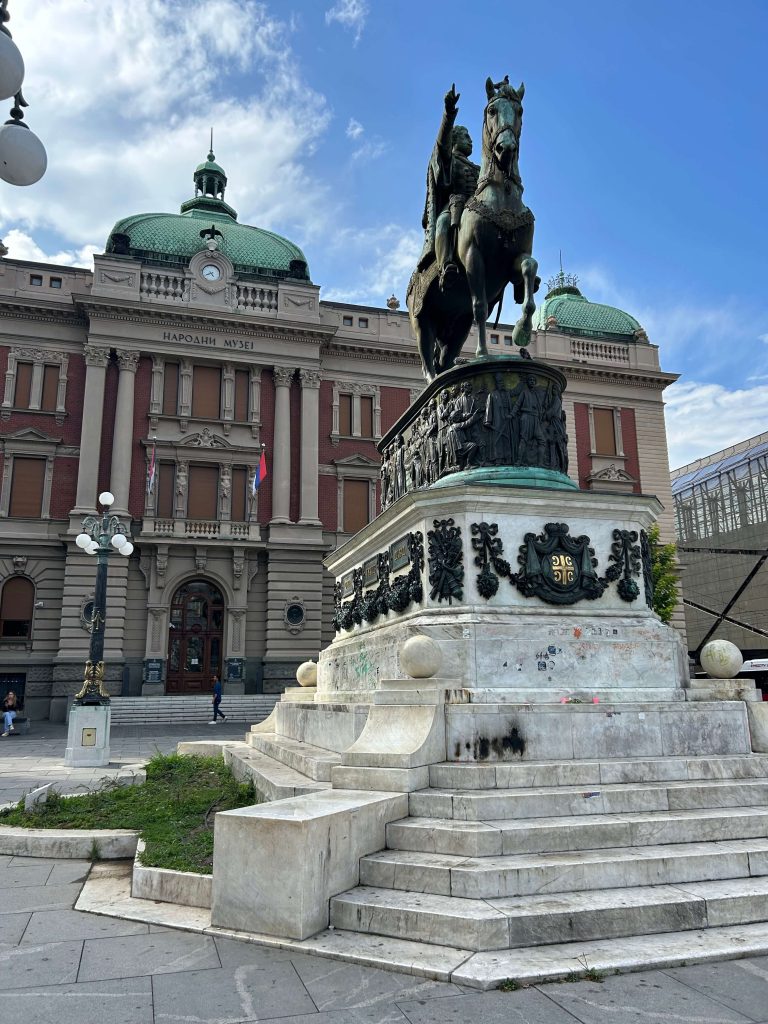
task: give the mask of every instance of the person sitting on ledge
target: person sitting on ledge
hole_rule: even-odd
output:
[[[14,691],[9,691],[3,702],[4,730],[1,737],[8,737],[10,733],[14,731],[13,721],[15,718],[19,709],[18,702]]]

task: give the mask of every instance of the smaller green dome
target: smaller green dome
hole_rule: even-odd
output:
[[[197,166],[194,173],[196,174],[200,172],[212,171],[217,173],[226,177],[225,171],[223,169],[219,164],[215,162],[213,152],[210,152],[206,161]]]
[[[561,272],[548,282],[549,288],[545,300],[536,310],[533,325],[536,330],[553,329],[590,337],[610,337],[617,340],[635,341],[645,335],[638,321],[628,313],[610,305],[592,302],[583,296],[576,285],[577,278]]]

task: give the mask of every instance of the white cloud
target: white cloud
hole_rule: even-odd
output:
[[[230,179],[226,197],[239,212],[240,220],[311,237],[328,207],[325,188],[308,173],[306,163],[331,119],[325,99],[305,84],[290,46],[290,27],[269,15],[263,4],[242,0],[121,0],[37,0],[13,19],[12,32],[26,59],[25,95],[31,105],[25,117],[48,149],[48,171],[40,183],[29,188],[0,190],[0,227],[7,238],[14,227],[29,236],[42,228],[61,238],[74,251],[90,245],[100,252],[115,220],[133,213],[155,210],[175,211],[192,193],[192,171],[208,150],[208,125],[215,125],[215,150]],[[238,99],[229,74],[238,74]]]
[[[338,232],[332,241],[333,246],[347,253],[351,263],[356,257],[361,261],[356,282],[345,288],[324,290],[323,298],[330,301],[359,302],[375,305],[382,305],[393,291],[405,307],[405,290],[410,276],[421,252],[423,237],[422,233],[414,230],[406,230],[394,223],[383,227],[358,230],[347,229]]]
[[[768,420],[768,385],[759,385],[749,388],[728,389],[719,384],[679,381],[665,391],[667,433],[670,456],[670,466],[676,468],[765,431]]]
[[[357,139],[363,135],[365,129],[361,123],[354,118],[350,118],[349,122],[346,129],[346,136],[352,139]]]
[[[758,336],[758,340],[766,344],[768,344],[768,333],[766,333]]]
[[[387,151],[388,144],[379,138],[366,141],[352,152],[352,160],[357,163],[366,163],[377,159]]]
[[[362,35],[369,11],[367,0],[337,0],[333,7],[327,10],[325,14],[326,25],[336,22],[343,27],[355,33],[354,42],[356,46]]]
[[[62,250],[52,254],[46,254],[34,241],[29,235],[17,229],[11,229],[5,236],[3,241],[8,250],[9,257],[13,259],[80,267],[91,269],[93,265],[93,253],[102,251],[103,247],[87,245],[75,250]]]

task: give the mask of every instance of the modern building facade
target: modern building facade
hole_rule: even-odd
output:
[[[95,574],[94,561],[73,544],[85,515],[95,512],[97,494],[108,488],[136,548],[132,557],[110,561],[105,659],[110,692],[131,694],[207,692],[214,672],[222,675],[230,692],[278,691],[293,681],[296,666],[331,641],[332,580],[322,567],[323,556],[376,515],[380,494],[377,443],[424,385],[407,317],[393,298],[384,309],[323,302],[301,249],[276,234],[241,224],[224,198],[227,176],[211,154],[194,172],[195,193],[176,214],[143,214],[119,220],[91,271],[0,258],[0,364],[5,382],[0,411],[0,443],[3,453],[0,503],[0,686],[24,684],[29,714],[60,719],[82,681]],[[658,351],[631,315],[584,299],[573,280],[560,274],[539,308],[531,353],[560,367],[569,379],[564,403],[569,433],[570,472],[582,488],[655,493],[665,506],[661,531],[671,540],[673,525],[662,394],[675,375],[660,371]],[[511,328],[501,324],[489,335],[492,352],[511,347]],[[264,450],[269,474],[254,493],[252,482]],[[157,471],[151,491],[146,485],[153,452]]]
[[[726,639],[737,645],[748,659],[768,657],[768,447],[768,433],[764,433],[677,469],[671,475],[679,559],[684,571],[683,575],[685,618],[690,651],[696,660],[703,645],[710,639]]]

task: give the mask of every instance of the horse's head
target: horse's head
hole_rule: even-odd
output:
[[[486,89],[488,101],[484,114],[483,129],[483,154],[500,169],[506,178],[516,177],[516,164],[522,121],[523,110],[522,103],[525,87],[523,82],[517,90],[509,85],[508,76],[500,83],[494,84],[490,77],[486,82]]]

